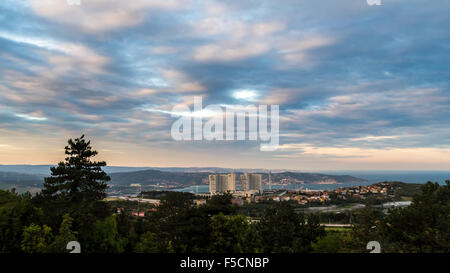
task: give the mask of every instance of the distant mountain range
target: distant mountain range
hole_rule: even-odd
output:
[[[243,168],[237,169],[228,168],[210,167],[134,167],[112,166],[107,166],[103,168],[107,173],[132,172],[146,170],[155,170],[167,172],[201,172],[218,173],[241,172],[255,172],[262,173],[269,171],[266,169],[247,169]],[[0,172],[15,172],[22,173],[35,174],[50,175],[50,168],[54,165],[0,165]],[[282,169],[271,170],[272,173],[276,173],[290,171],[296,172],[292,170]]]
[[[126,185],[140,183],[138,184],[147,185],[161,183],[167,184],[190,185],[196,185],[204,183],[203,179],[207,179],[210,173],[202,172],[170,172],[155,170],[144,170],[142,171],[131,172],[113,173],[110,174],[111,180],[111,184],[118,185]]]
[[[120,173],[111,173],[111,183],[117,185],[126,185],[138,183],[144,185],[160,183],[173,184],[178,184],[188,186],[208,183],[208,176],[214,172],[168,172],[156,170],[143,170],[143,171]],[[292,183],[302,183],[306,184],[319,183],[345,183],[366,182],[367,180],[347,175],[331,175],[314,173],[286,172],[272,173],[272,181],[275,183],[283,182],[287,184]],[[263,180],[268,181],[268,174],[266,171],[263,175]],[[236,174],[237,180],[239,180],[239,175],[244,172],[235,172]]]
[[[50,175],[50,167],[52,167],[55,165],[0,165],[0,172],[13,172],[31,174],[37,174],[46,176]],[[128,172],[143,170],[147,170],[151,168],[145,167],[130,167],[112,166],[108,166],[103,168],[107,173]]]
[[[321,183],[330,183],[328,184],[337,183],[348,183],[367,182],[367,180],[362,178],[358,178],[353,176],[347,175],[333,175],[318,173],[291,172],[282,172],[280,173],[272,173],[272,181],[278,182],[283,180],[288,182],[290,181],[294,183],[298,183],[302,182],[306,184]],[[268,174],[263,174],[263,179],[268,179]]]
[[[169,186],[188,186],[208,183],[208,175],[215,173],[224,173],[235,172],[239,182],[239,175],[244,172],[263,173],[263,181],[268,181],[268,171],[263,169],[233,169],[212,167],[204,168],[157,168],[135,167],[114,167],[105,167],[104,170],[111,176],[111,180],[110,184],[120,186],[127,186],[138,183],[144,185],[153,185],[157,184]],[[10,188],[14,187],[19,189],[24,188],[42,188],[43,181],[45,177],[50,175],[50,165],[0,165],[0,188]],[[306,184],[317,183],[346,183],[365,182],[367,180],[347,175],[332,175],[316,173],[310,173],[276,170],[272,172],[272,179],[273,183],[282,182],[286,184],[293,183],[302,183]]]
[[[30,174],[26,173],[8,172],[0,172],[0,189],[10,189],[15,188],[19,192],[24,192],[28,191],[35,192],[42,188],[44,179],[43,175]]]

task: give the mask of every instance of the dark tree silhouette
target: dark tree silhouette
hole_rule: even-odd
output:
[[[51,167],[51,177],[45,178],[44,188],[42,192],[44,198],[51,200],[65,201],[72,203],[76,202],[93,201],[101,200],[106,197],[107,181],[110,181],[110,177],[100,168],[106,166],[106,161],[99,162],[91,161],[91,158],[98,154],[90,145],[90,141],[86,141],[83,135],[75,140],[69,139],[68,144],[65,148],[66,157],[64,162],[60,162],[57,167]]]
[[[106,197],[107,182],[111,179],[102,169],[107,163],[92,161],[92,158],[98,154],[91,146],[89,140],[88,142],[83,135],[75,140],[69,139],[68,144],[65,148],[66,157],[64,162],[60,162],[57,167],[51,167],[51,177],[45,178],[44,188],[38,196],[34,199],[34,203],[45,211],[46,222],[53,230],[57,230],[61,223],[64,214],[69,214],[74,220],[74,230],[80,233],[80,242],[84,239],[89,240],[88,236],[93,227],[92,225],[98,220],[102,220],[111,213],[108,203],[100,201]]]
[[[287,202],[279,202],[265,210],[265,213],[258,224],[257,227],[262,244],[262,251],[268,253],[300,253],[312,251],[312,243],[316,241],[318,237],[325,234],[324,228],[320,226],[317,215],[312,214],[306,215],[302,213],[297,213],[291,205]]]

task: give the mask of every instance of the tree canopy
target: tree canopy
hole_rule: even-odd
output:
[[[394,208],[387,211],[371,206],[343,216],[351,219],[353,224],[351,229],[336,231],[322,228],[319,219],[329,219],[330,215],[320,218],[317,214],[297,212],[291,202],[266,202],[256,218],[250,218],[231,202],[232,194],[213,195],[205,204],[196,206],[192,203],[192,195],[176,192],[169,192],[162,194],[160,205],[145,213],[145,217],[137,217],[131,213],[131,205],[119,211],[113,209],[104,201],[109,177],[102,169],[107,163],[92,160],[98,154],[84,136],[69,141],[65,149],[66,159],[51,169],[51,176],[46,178],[42,192],[33,197],[30,193],[20,195],[13,190],[9,191],[0,190],[0,252],[52,253],[67,252],[66,246],[69,241],[79,241],[83,252],[94,253],[118,253],[129,252],[152,253],[262,253],[347,252],[367,252],[366,246],[369,241],[379,241],[383,252],[448,253],[450,248],[450,180],[444,185],[429,182],[422,186],[421,193],[414,196],[410,207]]]

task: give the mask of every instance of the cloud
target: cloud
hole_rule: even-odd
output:
[[[97,0],[84,1],[83,5],[77,6],[67,5],[66,1],[48,0],[31,0],[31,7],[37,15],[68,26],[74,28],[79,28],[90,33],[98,33],[117,30],[126,27],[135,26],[144,21],[148,15],[149,10],[154,11],[179,9],[188,4],[188,1],[162,0],[154,0],[150,1],[142,0],[137,0],[130,2],[123,1]]]
[[[41,116],[41,113],[33,113],[29,114],[14,114],[18,117],[23,118],[27,120],[34,121],[44,121],[48,119],[49,118]]]
[[[409,164],[415,165],[419,165],[424,162],[428,165],[437,164],[435,165],[441,166],[442,162],[448,162],[450,159],[449,154],[450,148],[439,149],[433,148],[402,148],[380,149],[361,148],[357,147],[317,147],[316,146],[304,143],[306,144],[287,144],[280,146],[281,150],[295,151],[296,153],[292,154],[282,155],[279,157],[286,158],[311,157],[316,157],[342,161],[349,165],[354,164],[370,164],[387,166],[390,164],[396,164],[400,163],[405,166]]]
[[[190,22],[195,36],[201,36],[210,38],[213,42],[209,42],[195,47],[192,56],[195,60],[203,62],[217,61],[222,62],[236,61],[260,55],[265,53],[272,49],[274,45],[274,36],[285,28],[284,23],[279,21],[265,22],[243,22],[237,19],[231,19],[223,15],[216,17],[211,17],[203,18],[199,20]]]
[[[256,42],[257,43],[231,43],[224,45],[212,44],[201,46],[196,49],[193,55],[194,59],[200,61],[232,61],[239,60],[259,55],[269,50],[271,48],[267,45]]]
[[[179,92],[196,92],[203,91],[205,88],[197,81],[193,81],[193,80],[189,78],[189,76],[184,73],[174,69],[163,69],[162,68],[161,73],[166,80],[170,83],[170,87],[168,88],[172,91]]]
[[[3,141],[6,136],[20,135],[22,141],[32,143],[35,138],[54,144],[69,135],[86,132],[101,143],[123,143],[122,150],[133,149],[146,162],[142,151],[153,148],[168,162],[179,162],[162,155],[174,153],[171,149],[186,150],[186,161],[215,149],[222,150],[229,164],[242,164],[296,166],[350,166],[366,167],[387,160],[394,166],[403,166],[400,161],[419,166],[419,159],[414,163],[406,157],[419,158],[418,152],[426,153],[423,160],[438,164],[438,150],[450,146],[450,92],[448,64],[450,54],[448,29],[441,27],[449,24],[450,2],[438,0],[426,5],[416,0],[387,1],[382,7],[370,7],[363,1],[224,1],[119,1],[95,0],[83,1],[82,6],[69,6],[63,1],[6,1],[0,1],[0,129],[0,144],[14,146],[18,144]],[[169,114],[174,105],[181,104],[192,107],[193,95],[202,95],[204,106],[211,104],[238,106],[243,103],[280,105],[280,151],[261,155],[258,143],[174,143],[170,137],[170,128],[173,118]],[[232,96],[239,90],[252,90],[254,97]],[[444,155],[440,166],[448,161]],[[7,155],[18,160],[19,156]],[[365,164],[357,165],[359,159]]]
[[[102,68],[108,63],[108,58],[97,53],[93,50],[81,44],[73,43],[38,37],[23,36],[4,32],[0,32],[0,38],[6,39],[19,44],[25,44],[30,46],[44,49],[41,53],[54,68],[51,72],[51,76],[60,76],[66,72],[71,71],[75,68],[80,72],[88,71],[90,73],[98,73],[102,72]],[[41,71],[41,73],[47,73],[47,68],[45,71]]]
[[[335,41],[331,37],[319,36],[312,36],[312,37],[300,40],[294,39],[285,39],[281,41],[278,47],[278,53],[282,55],[282,59],[284,60],[286,65],[294,65],[303,64],[308,61],[308,51],[312,50],[333,44]]]
[[[176,47],[164,46],[159,46],[151,49],[151,53],[157,55],[173,54],[178,52],[178,51]]]

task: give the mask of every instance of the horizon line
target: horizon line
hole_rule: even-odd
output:
[[[146,168],[150,169],[159,168],[183,168],[187,169],[191,168],[204,169],[211,168],[224,169],[228,169],[243,170],[241,169],[259,170],[257,169],[271,171],[269,170],[284,171],[307,172],[343,172],[347,171],[352,172],[398,172],[428,172],[432,171],[443,172],[450,172],[450,170],[442,169],[424,169],[420,170],[396,169],[333,169],[309,169],[305,170],[297,169],[270,168],[258,167],[237,167],[239,168],[231,167],[205,166],[135,166],[113,165],[107,165],[104,167],[129,168]],[[33,164],[19,163],[17,164],[0,164],[0,166],[35,166],[33,167],[42,166],[55,166],[58,164]]]

